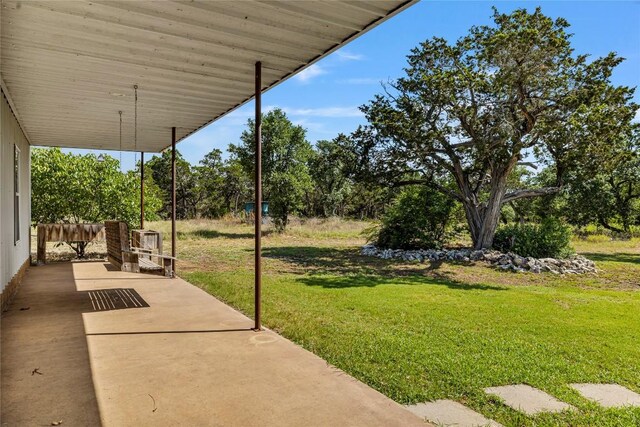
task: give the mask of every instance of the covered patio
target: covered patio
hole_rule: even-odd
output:
[[[254,1],[36,1],[17,1],[3,0],[1,4],[2,52],[0,87],[21,135],[30,146],[43,146],[140,152],[140,229],[144,229],[144,154],[171,150],[171,258],[177,256],[176,203],[176,144],[250,101],[255,105],[254,206],[262,206],[262,94],[283,82],[414,4],[418,0],[268,2]],[[255,210],[255,293],[254,329],[261,330],[261,261],[262,211]]]
[[[335,425],[398,426],[425,425],[420,419],[395,402],[330,365],[318,357],[269,330],[252,331],[253,321],[196,287],[182,280],[116,271],[101,261],[51,264],[29,270],[16,297],[2,319],[2,425],[41,426],[61,421],[68,426],[152,426],[169,425],[200,426]],[[110,309],[92,303],[90,292],[100,290],[132,288],[150,307]]]
[[[332,425],[405,426],[425,424],[408,410],[261,325],[261,232],[260,209],[255,214],[255,310],[251,319],[182,279],[122,272],[103,262],[60,263],[28,268],[29,187],[29,146],[48,146],[137,152],[141,154],[172,150],[172,256],[177,254],[175,145],[204,126],[255,99],[255,206],[261,206],[261,95],[416,2],[399,0],[367,2],[207,2],[142,1],[138,2],[66,1],[1,1],[1,15],[2,163],[15,173],[12,197],[3,182],[0,210],[3,238],[2,289],[1,420],[3,425],[134,426],[186,425],[267,426]],[[143,193],[139,228],[144,227]]]

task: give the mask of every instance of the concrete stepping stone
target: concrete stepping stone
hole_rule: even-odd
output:
[[[560,401],[548,394],[540,390],[525,384],[513,385],[486,388],[484,392],[495,395],[501,398],[507,406],[524,413],[528,415],[535,415],[544,412],[560,412],[564,410],[573,409],[571,405]]]
[[[617,408],[627,406],[640,406],[640,394],[626,388],[617,384],[593,384],[585,383],[583,384],[571,384],[571,387],[578,391],[585,398],[596,402],[604,407],[611,408]]]
[[[502,425],[496,422],[486,418],[482,415],[459,403],[451,400],[437,400],[433,402],[420,403],[413,405],[407,405],[407,409],[416,415],[439,426],[472,427],[502,427]]]

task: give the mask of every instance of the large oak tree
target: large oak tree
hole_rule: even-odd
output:
[[[441,38],[429,39],[410,52],[405,76],[389,84],[384,93],[362,108],[370,123],[370,129],[362,129],[355,134],[367,159],[363,162],[394,184],[422,183],[435,186],[462,204],[475,248],[491,247],[502,205],[516,200],[555,193],[563,186],[565,174],[577,165],[587,165],[620,140],[624,140],[637,106],[631,102],[633,88],[612,86],[610,79],[612,71],[623,59],[612,53],[596,60],[574,52],[566,19],[550,19],[538,9],[531,13],[521,8],[507,15],[494,10],[494,25],[473,27],[466,36],[451,44]],[[542,188],[510,188],[508,177],[517,165],[546,164],[558,172],[554,185]]]

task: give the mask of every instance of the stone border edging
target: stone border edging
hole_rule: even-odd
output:
[[[575,274],[598,273],[594,262],[580,255],[574,255],[565,259],[523,257],[513,253],[504,253],[493,250],[478,250],[466,249],[436,250],[432,249],[424,250],[381,249],[369,244],[362,247],[360,255],[377,257],[383,259],[398,259],[404,261],[422,262],[453,261],[465,262],[480,261],[488,263],[495,267],[506,271],[539,273],[548,272],[555,274]]]

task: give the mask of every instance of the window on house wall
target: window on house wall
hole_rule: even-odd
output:
[[[14,147],[14,245],[18,243],[20,239],[20,155],[20,151],[16,144]]]

